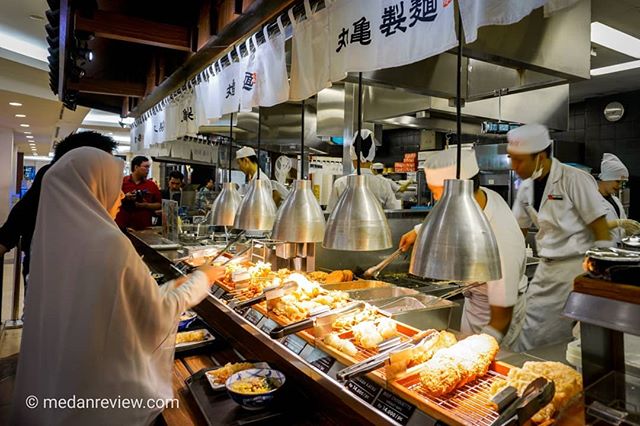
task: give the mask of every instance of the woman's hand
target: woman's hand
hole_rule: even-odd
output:
[[[207,275],[210,286],[214,284],[214,282],[220,280],[224,276],[225,272],[225,267],[216,267],[207,265],[198,268],[197,270],[203,272]]]

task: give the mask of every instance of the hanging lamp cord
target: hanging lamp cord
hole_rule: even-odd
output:
[[[362,139],[361,135],[362,119],[362,115],[361,111],[362,107],[362,72],[358,72],[358,87],[357,94],[358,98],[357,109],[357,123],[358,131],[355,143],[356,143],[356,152],[357,160],[356,158],[357,166],[357,175],[361,175],[361,147]]]
[[[232,151],[233,129],[233,114],[232,112],[230,116],[229,134],[229,138],[228,159],[228,182],[231,182],[231,161]]]
[[[304,146],[305,124],[305,100],[301,100],[301,140],[300,163],[300,179],[305,181],[305,166],[304,161],[305,157],[304,150]]]
[[[260,175],[261,169],[260,164],[261,142],[261,114],[260,107],[258,107],[258,119],[257,140],[257,156],[258,166],[257,175],[258,173],[257,179],[260,179]]]
[[[462,135],[461,124],[461,85],[462,63],[462,49],[463,45],[462,36],[462,23],[460,14],[458,11],[458,37],[459,41],[457,51],[457,66],[456,109],[457,142],[457,151],[456,174],[456,179],[460,179],[461,169],[461,144],[462,140],[461,133]]]

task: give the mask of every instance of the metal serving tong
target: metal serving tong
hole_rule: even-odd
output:
[[[240,309],[252,306],[259,303],[281,297],[294,291],[298,288],[298,284],[293,281],[288,281],[279,286],[265,287],[261,295],[242,301],[233,298],[228,304],[229,307],[233,309]]]
[[[540,377],[530,383],[525,389],[521,397],[517,398],[517,390],[511,386],[507,387],[494,396],[491,400],[500,415],[492,424],[492,426],[499,426],[513,424],[523,425],[542,408],[548,404],[553,398],[555,394],[555,387],[554,382]]]
[[[336,377],[340,382],[345,382],[355,377],[363,375],[375,370],[383,366],[393,353],[401,351],[424,344],[427,341],[438,336],[438,333],[433,330],[426,330],[415,334],[408,342],[400,342],[380,352],[380,353],[365,360],[352,365],[337,372]]]
[[[375,279],[379,275],[381,271],[394,261],[397,258],[404,253],[401,249],[398,249],[379,263],[378,264],[367,269],[363,274],[363,278],[371,278]]]
[[[292,323],[285,326],[278,326],[271,330],[270,337],[275,339],[284,337],[290,334],[296,333],[313,327],[322,327],[326,326],[331,327],[334,321],[339,317],[345,314],[357,310],[362,309],[367,305],[363,302],[355,302],[342,307],[323,312],[312,316],[304,320]]]
[[[232,245],[239,241],[246,231],[243,230],[238,233],[231,239],[229,241],[224,248],[220,251],[210,260],[208,262],[209,265],[212,265],[214,261],[229,250]],[[190,273],[197,269],[197,267],[192,266],[183,261],[181,261],[176,264],[171,264],[170,266],[179,273],[183,276],[185,276]],[[233,257],[236,257],[242,254],[248,250],[247,248],[240,253]],[[222,264],[226,264],[230,259]]]
[[[473,288],[486,284],[485,282],[477,282],[466,285],[460,287],[450,291],[427,302],[423,304],[425,308],[433,306],[438,304],[442,300],[447,300],[455,296]]]

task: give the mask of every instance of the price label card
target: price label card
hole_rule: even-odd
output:
[[[361,377],[357,377],[347,382],[346,387],[354,394],[366,402],[370,404],[374,401],[380,392],[381,387],[369,380],[365,378]]]
[[[321,350],[308,345],[305,351],[301,355],[308,363],[312,365],[323,373],[327,374],[336,362],[336,360]]]
[[[240,315],[243,316],[249,311],[250,307],[245,307],[243,308],[234,308],[234,311]]]
[[[411,417],[415,410],[415,406],[412,405],[388,391],[386,390],[382,390],[373,405],[377,409],[381,411],[395,421],[403,425],[406,425]]]
[[[322,372],[326,374],[332,368],[336,361],[335,359],[329,356],[325,356],[320,358],[319,358],[312,362],[311,363],[311,364]]]
[[[218,287],[217,288],[213,294],[215,298],[220,298],[225,292],[222,288]]]
[[[245,319],[246,319],[251,323],[256,326],[264,316],[260,313],[253,309],[249,309],[246,313],[245,315]]]
[[[283,344],[294,353],[299,354],[303,351],[307,344],[304,340],[299,337],[295,335],[289,335],[284,337],[282,341]]]
[[[233,299],[233,295],[229,293],[225,293],[220,296],[220,299],[226,302],[227,302],[232,299]]]
[[[277,323],[270,319],[265,317],[258,326],[259,326],[260,330],[267,334],[276,327],[277,327]]]

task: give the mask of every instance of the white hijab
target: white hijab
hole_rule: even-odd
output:
[[[25,312],[25,319],[13,406],[13,423],[34,425],[45,424],[58,425],[149,424],[160,409],[43,409],[43,398],[81,398],[111,398],[115,400],[127,398],[158,398],[172,398],[171,369],[178,318],[183,310],[200,302],[209,291],[205,273],[194,273],[188,282],[176,289],[173,282],[158,286],[126,236],[120,231],[109,213],[119,199],[124,163],[99,149],[84,147],[71,151],[54,164],[44,177],[32,246],[32,263]],[[27,409],[25,401],[30,394],[40,400],[37,409]]]

